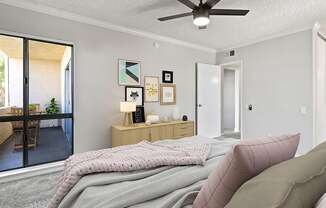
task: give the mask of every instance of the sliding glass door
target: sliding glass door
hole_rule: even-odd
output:
[[[23,110],[24,76],[23,60],[24,56],[23,50],[24,46],[24,39],[22,38],[1,35],[0,39],[0,101],[1,105],[0,110],[0,171],[11,169],[20,168],[24,166],[23,161],[23,153],[22,149],[23,145],[24,132],[23,128],[24,124]],[[15,142],[20,144],[20,148],[19,150],[15,148]]]
[[[4,112],[0,116],[0,171],[30,166],[63,160],[73,153],[73,60],[73,46],[65,44],[49,42],[38,40],[25,38],[0,35],[0,54],[4,54],[2,59],[0,55],[0,96],[0,115],[2,110]],[[6,63],[1,65],[2,62]]]

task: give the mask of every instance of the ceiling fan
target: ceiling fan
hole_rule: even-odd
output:
[[[207,0],[204,4],[202,0],[201,0],[198,6],[191,1],[189,0],[176,0],[178,1],[193,10],[191,11],[193,12],[184,13],[170,16],[164,17],[157,19],[160,21],[165,21],[180,18],[189,16],[193,16],[193,23],[200,29],[206,29],[208,24],[210,23],[210,16],[213,15],[218,15],[239,16],[244,16],[248,14],[250,10],[246,10],[224,9],[214,9],[212,8],[222,0]]]

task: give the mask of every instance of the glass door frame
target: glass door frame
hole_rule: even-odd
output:
[[[71,154],[74,154],[74,45],[61,42],[51,41],[33,38],[26,37],[17,35],[8,34],[0,32],[0,35],[5,36],[19,38],[23,40],[23,115],[5,116],[0,116],[0,122],[8,122],[19,121],[23,122],[23,166],[6,170],[0,171],[1,172],[29,167],[55,162],[61,161],[63,160],[53,160],[53,161],[36,164],[29,165],[28,143],[28,122],[32,120],[42,120],[65,119],[71,119],[72,124],[71,131],[71,135],[72,139],[71,144]],[[36,115],[29,115],[29,41],[36,41],[46,43],[54,44],[71,47],[71,58],[70,62],[71,66],[71,113],[44,114]]]

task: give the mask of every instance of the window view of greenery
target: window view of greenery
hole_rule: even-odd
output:
[[[0,107],[4,107],[5,105],[5,92],[6,94],[5,89],[5,58],[4,56],[0,54]]]

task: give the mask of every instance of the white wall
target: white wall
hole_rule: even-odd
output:
[[[225,63],[236,60],[243,60],[243,90],[244,96],[243,130],[244,138],[257,138],[268,135],[277,135],[285,133],[293,133],[300,132],[302,136],[299,152],[302,153],[308,151],[312,146],[312,31],[305,31],[287,36],[266,41],[252,45],[236,49],[237,57],[226,57],[224,52],[217,54],[217,63]],[[307,114],[303,116],[300,112],[300,106],[306,106],[307,110]],[[254,110],[251,112],[247,110],[247,104],[253,104]]]
[[[235,72],[234,70],[230,70],[224,69],[223,84],[223,127],[224,131],[226,129],[230,130],[230,129],[234,130],[235,126]]]
[[[122,120],[122,116],[119,111],[119,102],[124,99],[124,87],[118,86],[117,82],[117,63],[119,58],[138,60],[142,62],[142,75],[161,76],[161,70],[165,69],[174,71],[174,80],[177,85],[177,103],[181,114],[187,114],[192,121],[195,117],[195,63],[198,62],[212,64],[216,63],[216,54],[182,46],[164,42],[160,42],[160,48],[153,47],[153,40],[119,32],[66,20],[0,4],[0,29],[50,38],[63,40],[75,43],[75,113],[75,152],[81,152],[89,150],[106,148],[110,146],[111,142],[111,125],[117,123]],[[154,111],[162,115],[170,115],[174,106],[161,106],[158,104],[146,104],[145,111]]]
[[[61,100],[61,93],[60,89],[61,87],[60,66],[60,62],[58,61],[33,60],[30,60],[30,65],[29,69],[30,71],[29,80],[30,78],[29,85],[29,95],[30,103],[40,104],[42,110],[45,110],[46,106],[52,98],[56,99],[60,106]]]
[[[8,70],[9,84],[9,95],[8,93],[9,100],[9,104],[10,106],[23,107],[23,63],[22,59],[14,58],[9,58],[9,66]]]
[[[30,77],[29,88],[30,104],[40,104],[41,110],[45,110],[46,106],[50,101],[51,98],[55,97],[59,104],[61,103],[61,97],[60,90],[61,86],[60,67],[60,62],[56,61],[38,60],[30,60],[29,65]],[[9,58],[9,92],[10,106],[14,106],[21,107],[23,106],[23,67],[23,63],[22,59],[14,58]]]

